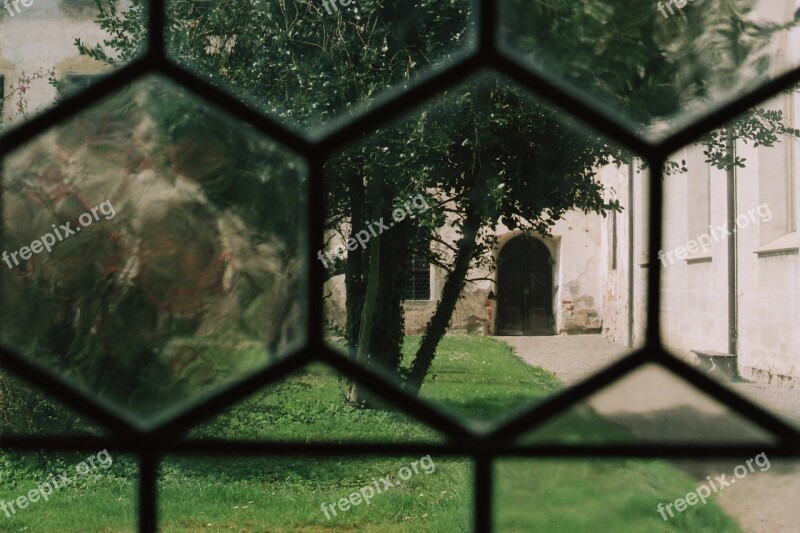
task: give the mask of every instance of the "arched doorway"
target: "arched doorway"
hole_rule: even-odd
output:
[[[511,239],[500,251],[497,262],[497,309],[495,330],[497,335],[554,335],[554,325],[552,304],[553,294],[553,277],[551,256],[546,246],[540,240],[524,235]]]

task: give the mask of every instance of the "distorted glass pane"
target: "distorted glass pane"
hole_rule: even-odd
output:
[[[114,70],[142,54],[146,47],[146,29],[144,25],[146,4],[143,0],[129,0],[122,2],[115,0],[36,0],[6,1],[0,10],[0,109],[0,130],[19,124],[36,113],[52,105],[61,97],[84,89]]]
[[[15,151],[7,158],[3,175],[3,213],[0,340],[9,347],[135,415],[150,418],[287,355],[305,339],[306,271],[305,263],[307,178],[304,163],[297,157],[161,78],[146,78]]]
[[[358,408],[345,402],[349,380],[330,368],[320,364],[313,364],[291,375],[277,384],[271,385],[191,431],[187,437],[197,439],[214,439],[325,442],[379,441],[394,442],[408,441],[419,442],[440,442],[444,439],[438,432],[416,421],[387,402],[368,410]]]
[[[137,530],[136,500],[138,475],[138,467],[134,458],[105,449],[94,452],[51,453],[35,452],[22,452],[0,449],[0,523],[3,531],[34,531],[44,533],[74,533],[133,532]]]
[[[531,67],[588,96],[599,106],[607,107],[609,112],[628,121],[632,127],[653,137],[662,135],[719,105],[800,65],[800,30],[797,25],[800,16],[797,3],[762,0],[668,0],[643,3],[637,0],[607,0],[536,2],[502,0],[501,5],[501,38],[504,45]]]
[[[645,442],[654,443],[684,443],[691,442],[714,443],[750,443],[775,444],[775,436],[670,372],[656,365],[646,365],[635,370],[524,435],[521,440],[526,443],[600,444]]]
[[[3,407],[0,411],[0,434],[24,436],[37,435],[75,435],[100,434],[103,430],[21,379],[5,371],[0,370],[0,401]]]
[[[428,453],[420,457],[311,458],[307,457],[255,458],[168,457],[162,466],[158,490],[160,498],[160,528],[165,531],[233,530],[240,531],[384,531],[415,533],[421,531],[470,531],[472,517],[472,469],[468,460],[437,457]]]
[[[791,496],[800,490],[800,462],[792,459],[770,457],[768,453],[761,453],[735,459],[717,459],[709,461],[684,461],[677,464],[700,482],[694,490],[699,496],[711,489],[712,497],[725,514],[733,519],[742,531],[772,530],[779,531],[793,528],[800,518],[800,510]],[[672,501],[663,501],[665,506],[679,498],[688,502],[691,497],[687,495],[678,494]],[[674,504],[675,518],[681,513]],[[666,510],[665,514],[671,522],[674,518]]]
[[[469,0],[424,0],[414,3],[384,3],[377,0],[333,0],[280,3],[266,1],[214,3],[185,0],[171,0],[167,3],[170,22],[168,35],[169,53],[178,62],[288,124],[314,129],[330,124],[334,118],[360,113],[390,89],[405,89],[429,73],[450,63],[454,55],[473,45],[471,6]]]
[[[405,389],[446,407],[464,422],[483,429],[500,418],[583,378],[633,351],[644,339],[647,267],[647,231],[642,231],[649,202],[648,174],[642,164],[598,134],[545,105],[502,77],[486,72],[444,93],[412,114],[353,144],[326,162],[326,246],[316,254],[326,271],[325,302],[329,342],[369,369],[379,372]],[[348,402],[368,406],[373,399],[354,385]]]
[[[661,286],[662,303],[660,313],[663,343],[678,357],[800,428],[800,399],[796,391],[800,380],[800,329],[800,287],[798,283],[798,193],[799,187],[798,114],[800,94],[780,94],[670,156],[681,168],[664,179],[663,243],[658,259],[662,269]]]
[[[799,516],[795,499],[791,497],[800,487],[800,465],[795,461],[786,461],[761,452],[735,459],[694,461],[680,460],[610,460],[588,459],[550,460],[502,460],[495,465],[495,532],[518,533],[533,531],[606,531],[637,532],[708,531],[734,533],[749,531],[780,531],[791,528]]]

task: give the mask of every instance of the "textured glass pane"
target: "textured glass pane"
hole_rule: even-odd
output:
[[[574,459],[566,461],[550,460],[504,460],[496,463],[495,504],[495,531],[510,533],[537,531],[604,531],[639,532],[709,531],[730,533],[791,530],[799,516],[794,495],[800,486],[800,464],[771,457],[764,453],[754,453],[736,459],[695,461]]]
[[[472,475],[469,461],[425,455],[408,457],[328,458],[293,457],[283,458],[189,458],[169,457],[162,467],[158,490],[160,497],[159,517],[161,530],[185,532],[205,530],[220,531],[368,531],[372,532],[469,531],[472,517],[471,489]]]
[[[3,174],[2,295],[2,343],[113,403],[141,417],[152,417],[289,354],[305,337],[306,268],[305,263],[306,179],[304,165],[298,158],[169,83],[154,77],[137,83],[16,151],[7,159]]]
[[[283,2],[266,1],[213,3],[184,0],[170,0],[169,4],[169,52],[175,60],[288,124],[314,128],[329,124],[335,117],[355,114],[391,88],[403,89],[417,81],[428,72],[447,64],[450,56],[471,46],[470,3],[466,0],[425,0],[414,3],[385,3],[375,0],[339,0]]]
[[[0,371],[0,402],[3,406],[0,410],[0,433],[8,435],[72,435],[101,434],[101,430],[87,420],[22,380],[5,371]]]
[[[395,442],[405,441],[422,442],[439,442],[444,439],[435,431],[409,417],[387,402],[378,409],[362,410],[347,404],[344,400],[348,381],[335,371],[323,365],[313,364],[291,375],[280,383],[269,386],[188,433],[190,438],[207,439],[218,439],[323,442],[349,442],[361,440]]]
[[[0,130],[20,123],[37,112],[46,108],[64,96],[82,90],[142,53],[146,47],[146,32],[143,24],[146,7],[143,0],[101,0],[99,10],[94,0],[12,0],[0,6],[0,108]],[[132,26],[113,25],[108,27],[105,23],[114,19],[136,21]]]
[[[529,433],[523,438],[524,442],[553,442],[574,444],[647,442],[654,443],[681,443],[692,442],[715,443],[754,443],[773,444],[776,439],[773,435],[663,368],[653,365],[646,365],[630,373]]]
[[[660,318],[664,343],[675,355],[800,428],[800,328],[800,266],[798,228],[798,201],[800,157],[797,126],[800,95],[793,93],[775,97],[671,156],[684,167],[664,179],[664,214],[663,245],[658,257],[662,270]]]
[[[3,531],[34,531],[44,533],[76,533],[133,532],[137,530],[136,501],[138,470],[135,458],[104,449],[95,451],[52,454],[39,452],[20,452],[0,449],[0,523]]]
[[[465,423],[485,426],[621,358],[644,340],[647,263],[647,232],[638,229],[647,218],[648,174],[641,163],[574,120],[545,105],[505,79],[491,74],[482,74],[432,100],[421,109],[350,146],[326,163],[327,197],[326,240],[317,257],[326,269],[326,302],[329,340],[369,369],[381,372],[400,386],[449,408]],[[347,401],[368,406],[373,399],[354,386]]]
[[[501,36],[503,44],[533,68],[589,96],[600,106],[630,122],[632,128],[659,135],[763,83],[800,65],[800,31],[797,26],[797,2],[778,2],[770,0],[710,0],[642,2],[638,0],[536,1],[502,0],[501,5]]]

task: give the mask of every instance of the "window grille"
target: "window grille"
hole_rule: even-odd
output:
[[[247,455],[272,456],[347,457],[424,455],[462,457],[473,461],[474,532],[492,531],[493,460],[510,457],[547,458],[742,458],[764,452],[771,458],[800,458],[800,434],[790,425],[667,353],[659,338],[659,317],[661,270],[658,260],[651,263],[647,295],[647,341],[645,346],[585,381],[567,389],[485,434],[475,433],[448,414],[408,394],[326,346],[323,336],[323,299],[324,267],[317,259],[317,251],[324,248],[325,189],[323,185],[323,164],[329,155],[359,137],[417,107],[441,91],[455,86],[483,68],[497,71],[646,160],[650,169],[650,196],[649,257],[655,257],[662,244],[662,167],[668,156],[712,129],[722,126],[754,106],[800,82],[800,67],[756,87],[660,140],[652,140],[635,133],[613,113],[600,108],[546,76],[529,69],[497,45],[497,2],[482,0],[479,6],[479,41],[477,49],[395,97],[375,104],[367,114],[356,117],[315,140],[288,128],[201,79],[198,75],[166,59],[164,37],[165,19],[164,0],[151,0],[149,8],[149,44],[146,54],[100,80],[85,91],[67,97],[56,106],[0,136],[0,164],[11,151],[150,72],[161,74],[306,158],[311,176],[309,222],[312,234],[308,250],[310,270],[309,325],[306,344],[291,356],[236,382],[152,427],[134,425],[80,390],[6,348],[1,349],[0,367],[45,390],[59,402],[107,428],[105,435],[72,437],[2,435],[2,448],[24,451],[35,450],[128,453],[138,456],[140,471],[138,483],[138,529],[143,532],[157,531],[157,469],[166,454],[197,454],[227,457]],[[449,440],[440,444],[366,442],[338,443],[288,442],[224,442],[184,439],[183,433],[260,389],[315,361],[323,362],[372,390],[411,416],[440,430]],[[515,444],[515,439],[648,362],[663,366],[778,437],[774,445],[732,445],[724,444],[682,445],[663,443],[578,445]]]

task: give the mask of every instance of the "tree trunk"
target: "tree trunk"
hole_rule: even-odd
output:
[[[382,373],[399,384],[401,383],[400,370],[405,329],[404,324],[403,291],[407,283],[410,265],[409,238],[411,227],[405,223],[400,223],[381,235],[381,271],[379,275],[379,288],[373,326],[374,333],[371,338],[370,351],[371,355],[370,369]]]
[[[373,326],[373,319],[375,314],[379,283],[380,269],[380,245],[381,239],[379,235],[371,240],[369,246],[369,269],[365,299],[362,311],[360,329],[355,360],[360,365],[367,367],[369,357]],[[361,388],[356,382],[351,382],[348,394],[348,403],[360,405],[368,402],[368,394],[361,393]]]
[[[346,315],[346,341],[349,346],[356,345],[360,330],[362,306],[365,296],[366,285],[364,252],[360,246],[352,251],[348,251],[348,257],[345,266],[345,289],[346,295],[345,299]],[[361,177],[354,173],[350,173],[349,178],[350,205],[351,233],[354,233],[355,229],[366,224],[366,187]]]
[[[351,344],[356,346],[356,360],[361,366],[382,374],[399,384],[401,384],[400,367],[404,337],[404,318],[402,302],[402,293],[410,263],[408,259],[411,227],[407,222],[402,222],[372,238],[366,254],[362,255],[363,270],[369,270],[362,299],[354,302],[354,307],[361,309],[357,342]],[[382,408],[384,403],[358,384],[350,382],[347,396],[348,401],[369,408]],[[369,198],[381,197],[380,204],[389,212],[397,190],[388,186],[377,184],[369,189]],[[372,244],[380,240],[378,249],[373,249]],[[354,230],[367,227],[366,223],[361,226],[354,226]],[[363,326],[370,326],[366,331]],[[369,324],[364,323],[368,318]]]
[[[406,385],[407,391],[415,395],[419,393],[423,382],[429,371],[434,358],[437,346],[445,334],[456,305],[465,285],[465,281],[475,252],[478,233],[480,229],[481,217],[479,213],[469,210],[463,228],[463,235],[458,242],[454,268],[448,276],[435,312],[427,327],[421,343],[416,353]]]

